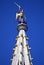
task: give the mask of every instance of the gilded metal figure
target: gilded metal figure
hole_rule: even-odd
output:
[[[17,19],[20,23],[24,22],[27,23],[25,22],[26,16],[25,18],[24,12],[21,8],[21,6],[16,3],[15,3],[19,9],[19,13],[16,13],[16,21]]]

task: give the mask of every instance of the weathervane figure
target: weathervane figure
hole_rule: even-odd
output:
[[[24,12],[21,7],[21,6],[16,3],[15,3],[19,9],[19,13],[16,13],[16,20],[18,20],[20,24],[21,23],[27,23],[25,22],[26,16],[25,18]]]

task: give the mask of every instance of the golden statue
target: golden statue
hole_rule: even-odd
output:
[[[24,14],[24,12],[21,8],[21,6],[16,3],[15,3],[19,9],[19,13],[16,13],[16,19],[20,20],[19,21],[19,22],[23,22],[25,20],[23,19],[27,19],[26,18]]]

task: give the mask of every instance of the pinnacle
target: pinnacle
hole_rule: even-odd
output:
[[[18,44],[16,44],[16,47],[18,47]]]
[[[13,54],[13,56],[16,56],[16,54]]]
[[[31,50],[31,47],[29,47],[28,50]]]
[[[16,50],[16,48],[13,48],[13,50]]]
[[[29,47],[27,42],[29,38],[27,36],[25,33],[25,30],[20,30],[19,33],[16,38],[17,40],[16,45],[15,43],[16,47],[17,48],[13,48],[14,52],[13,57],[14,61],[15,59],[17,60],[13,62],[15,63],[11,62],[14,64],[11,65],[14,65],[16,62],[16,65],[17,65],[18,62],[16,61],[19,61],[19,65],[22,65],[22,63],[25,62],[25,65],[32,65],[31,60],[32,62],[33,58],[32,59],[30,53],[31,47]],[[15,56],[15,57],[14,58],[14,56]],[[23,60],[24,60],[25,61],[23,61]],[[24,65],[24,64],[23,63],[23,65]]]

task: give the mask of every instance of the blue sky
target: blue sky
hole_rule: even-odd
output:
[[[30,39],[28,42],[30,43],[28,43],[32,48],[31,52],[33,59],[34,57],[33,64],[34,65],[44,65],[44,0],[0,0],[0,65],[11,65],[11,61],[10,60],[12,57],[13,51],[13,47],[15,47],[15,43],[16,43],[15,39],[18,33],[17,29],[15,28],[17,28],[17,24],[19,23],[16,22],[15,15],[17,11],[18,13],[18,9],[14,3],[15,2],[17,2],[23,9],[26,16],[26,19],[28,27],[28,31],[26,33]]]

